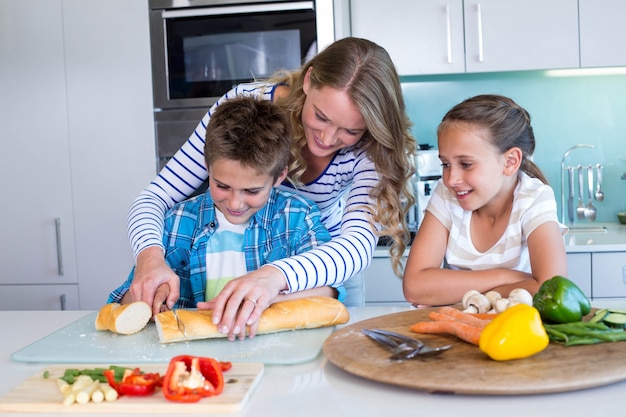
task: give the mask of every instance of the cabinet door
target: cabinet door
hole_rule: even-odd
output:
[[[0,310],[14,310],[18,311],[33,310],[79,310],[79,304],[78,285],[0,285]]]
[[[3,203],[0,207],[0,228],[3,240],[0,262],[2,268],[0,283],[36,284],[77,283],[74,237],[69,140],[68,135],[65,87],[65,76],[61,0],[0,0],[0,112],[2,119],[0,126],[1,149],[0,156],[0,176],[2,180]]]
[[[593,298],[607,298],[626,297],[626,252],[610,252],[606,253],[592,253],[592,284]]]
[[[626,3],[622,0],[579,0],[580,26],[580,55],[581,67],[626,66],[626,24]]]
[[[592,285],[591,262],[591,253],[567,253],[568,278],[578,286],[588,298],[592,298]]]
[[[562,68],[574,68],[579,66],[578,21],[578,0],[464,0],[465,18],[466,66],[467,72],[527,70]]]
[[[463,32],[463,15],[462,0],[416,0],[412,1],[400,0],[372,1],[354,0],[350,2],[351,28],[352,36],[366,38],[384,47],[390,55],[400,75],[459,73],[465,72],[465,64]]]
[[[127,216],[131,203],[138,194],[156,175],[148,18],[149,10],[146,1],[111,0],[101,1],[63,0],[63,13],[67,83],[67,92],[72,172],[74,178],[73,191],[77,255],[81,309],[96,309],[101,307],[109,293],[126,279],[134,261],[127,235]]]
[[[363,272],[365,291],[365,304],[409,304],[404,297],[402,286],[402,280],[394,274],[390,259],[387,255],[383,257],[374,257],[369,267]]]

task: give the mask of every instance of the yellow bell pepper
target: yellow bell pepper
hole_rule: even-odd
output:
[[[549,343],[549,338],[544,327],[538,309],[525,304],[520,304],[507,309],[494,318],[483,330],[480,336],[479,343],[480,350],[485,353],[492,359],[499,361],[524,358],[531,356],[545,349]]]

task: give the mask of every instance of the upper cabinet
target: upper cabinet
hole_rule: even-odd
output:
[[[578,0],[464,0],[466,65],[466,72],[481,72],[548,69],[577,67],[579,63],[578,28]]]
[[[626,3],[622,0],[579,0],[580,26],[580,67],[626,66],[626,24]]]
[[[404,0],[370,1],[352,0],[350,10],[352,36],[365,38],[376,42],[387,50],[401,75],[460,73],[465,72],[465,60],[463,24],[463,0],[421,0],[408,2]]]
[[[622,0],[527,0],[417,0],[410,2],[399,0],[387,0],[383,2],[352,0],[350,4],[351,35],[370,39],[387,49],[401,75],[442,74],[551,69],[626,65],[626,27],[622,23],[626,18],[626,3]]]

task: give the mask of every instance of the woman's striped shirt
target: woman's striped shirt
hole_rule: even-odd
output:
[[[339,284],[368,267],[377,242],[375,230],[379,225],[372,226],[369,211],[362,208],[375,204],[369,196],[370,190],[379,182],[379,176],[372,162],[358,142],[356,146],[340,150],[326,169],[316,180],[294,189],[292,185],[285,182],[280,188],[292,190],[314,201],[322,213],[322,221],[333,237],[331,241],[303,254],[277,261],[270,264],[283,272],[291,292],[322,286]],[[150,184],[137,197],[129,210],[128,223],[129,237],[135,256],[149,246],[162,246],[163,222],[165,212],[175,204],[189,197],[207,178],[203,154],[206,129],[212,113],[224,100],[241,95],[251,95],[272,101],[276,85],[263,83],[248,83],[238,85],[218,100],[205,115],[189,138]]]

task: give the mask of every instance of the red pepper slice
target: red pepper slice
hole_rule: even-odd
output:
[[[145,396],[154,393],[156,387],[162,385],[162,377],[157,373],[142,373],[139,368],[136,368],[132,371],[127,371],[123,377],[121,382],[116,381],[114,375],[114,370],[109,370],[105,371],[104,374],[110,386],[114,388],[120,395],[137,396]]]
[[[171,401],[184,402],[198,402],[201,398],[219,395],[223,391],[224,385],[223,370],[229,369],[233,365],[229,362],[219,362],[212,358],[190,356],[188,355],[181,355],[171,359],[168,369],[163,379],[162,385],[165,398]]]

